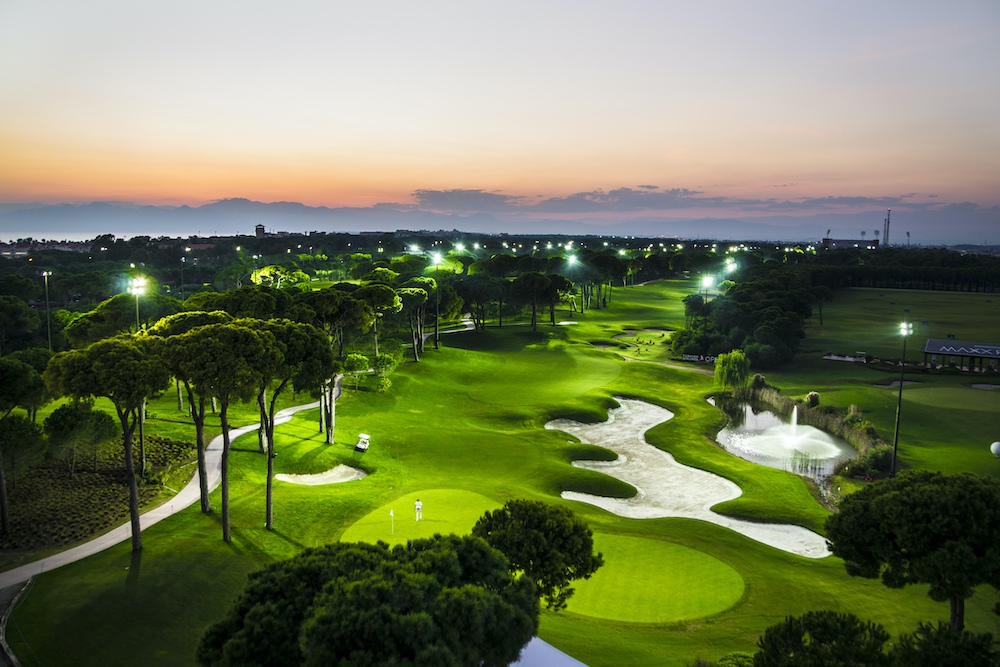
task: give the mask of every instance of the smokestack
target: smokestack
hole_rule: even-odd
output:
[[[883,239],[883,244],[887,246],[889,243],[889,234],[891,215],[891,207],[887,213],[887,217],[885,220]]]

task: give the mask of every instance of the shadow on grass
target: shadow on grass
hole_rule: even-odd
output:
[[[298,541],[293,539],[289,536],[282,532],[276,529],[271,529],[271,534],[275,535],[289,544],[298,548],[296,549],[302,550],[306,549],[306,545],[305,545]]]
[[[134,601],[138,595],[139,589],[139,584],[142,556],[142,550],[131,552],[130,563],[126,577],[125,584],[126,593],[129,598]]]

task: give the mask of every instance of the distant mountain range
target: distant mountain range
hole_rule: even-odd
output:
[[[265,225],[266,231],[348,233],[407,230],[452,231],[538,235],[549,234],[695,238],[727,240],[757,240],[798,242],[819,242],[829,228],[835,238],[859,238],[860,230],[881,228],[881,214],[824,215],[798,218],[781,217],[738,219],[680,219],[639,217],[619,222],[587,219],[573,220],[510,220],[483,213],[455,215],[381,205],[366,208],[310,206],[295,202],[263,203],[235,197],[199,206],[153,206],[122,202],[97,202],[81,204],[0,203],[0,240],[7,241],[18,238],[86,240],[105,233],[128,237],[139,235],[180,237],[224,235],[253,235],[257,224]],[[894,211],[893,242],[905,242],[906,222],[915,230],[913,243],[932,244],[985,243],[984,235],[993,232],[993,244],[1000,240],[1000,217],[993,208],[993,215],[968,227],[943,224],[929,218],[928,212],[914,213],[898,222]]]

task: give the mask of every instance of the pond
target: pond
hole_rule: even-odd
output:
[[[727,402],[718,405],[730,418],[730,425],[720,431],[716,438],[725,450],[748,461],[759,464],[790,471],[819,481],[833,474],[834,469],[839,462],[857,457],[858,452],[845,441],[813,427],[797,423],[797,407],[788,420],[770,411],[742,402]]]

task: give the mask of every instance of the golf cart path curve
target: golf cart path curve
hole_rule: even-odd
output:
[[[616,461],[573,461],[574,466],[603,473],[630,484],[638,490],[633,498],[619,499],[568,491],[562,493],[563,498],[588,503],[627,518],[658,518],[675,517],[702,520],[733,530],[766,545],[805,557],[817,559],[830,555],[825,538],[801,526],[750,522],[729,517],[713,512],[711,506],[739,497],[743,492],[737,484],[721,476],[699,469],[679,464],[672,455],[649,444],[644,436],[649,429],[672,418],[674,414],[661,407],[643,401],[615,397],[622,407],[610,410],[608,420],[597,424],[585,424],[571,420],[559,419],[548,422],[544,428],[563,431],[576,437],[582,442],[610,449],[620,456]]]
[[[100,552],[131,537],[131,521],[127,522],[85,543],[43,559],[0,573],[0,589],[26,581],[31,577],[79,560]],[[199,476],[197,470],[189,483],[173,497],[159,506],[140,515],[140,524],[143,530],[176,513],[200,501]],[[206,446],[205,454],[209,491],[216,489],[221,481],[221,467],[223,440],[221,433]],[[275,425],[289,421],[296,412],[316,408],[320,404],[316,402],[282,409],[275,414]],[[231,442],[243,435],[257,430],[260,425],[256,423],[230,430]],[[338,376],[336,393],[340,392],[340,377]]]

